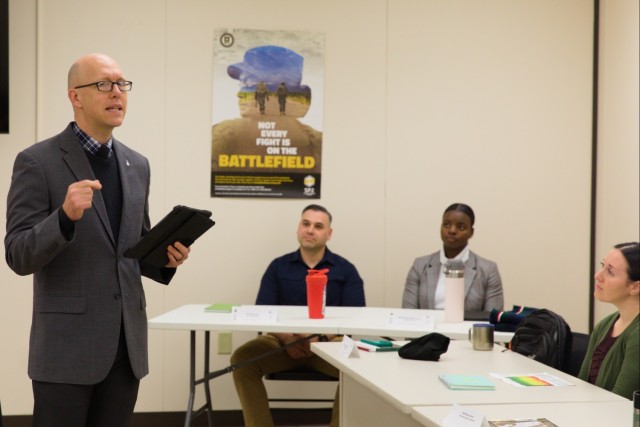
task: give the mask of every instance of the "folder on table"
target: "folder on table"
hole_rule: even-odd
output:
[[[135,245],[124,252],[124,257],[137,259],[158,267],[164,267],[168,262],[167,247],[178,241],[186,246],[190,246],[203,234],[215,224],[211,218],[211,212],[178,205],[157,224]]]
[[[495,386],[491,380],[485,376],[479,375],[442,374],[439,375],[440,380],[451,389],[456,390],[494,390]]]
[[[231,313],[233,308],[233,304],[223,303],[215,303],[205,307],[204,311],[206,312],[219,313]]]

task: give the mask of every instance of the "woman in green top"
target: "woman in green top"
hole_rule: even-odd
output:
[[[595,276],[594,296],[600,301],[614,304],[618,311],[606,317],[597,324],[591,336],[586,355],[579,374],[579,378],[632,400],[633,390],[640,390],[640,272],[640,247],[638,242],[615,245],[604,258],[600,269]]]

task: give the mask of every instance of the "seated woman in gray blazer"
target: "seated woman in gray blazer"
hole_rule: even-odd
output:
[[[441,227],[441,236],[443,243],[443,247],[440,251],[416,259],[407,276],[402,303],[402,308],[444,309],[444,270],[442,266],[450,260],[459,260],[464,262],[465,268],[464,274],[465,290],[465,311],[489,311],[493,309],[502,310],[504,302],[502,284],[496,262],[480,257],[469,249],[468,240],[473,236],[475,217],[473,210],[467,204],[455,203],[448,207],[444,212]]]

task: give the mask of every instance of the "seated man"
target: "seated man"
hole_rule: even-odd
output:
[[[308,205],[303,211],[297,232],[297,236],[300,246],[298,250],[275,259],[269,266],[262,278],[256,302],[257,305],[306,305],[306,276],[309,269],[329,269],[326,293],[326,306],[365,306],[363,282],[353,264],[328,249],[326,243],[332,236],[331,215],[324,207],[317,205]],[[245,426],[273,426],[266,389],[262,379],[263,375],[305,366],[338,378],[338,370],[311,352],[309,342],[331,340],[337,337],[323,335],[289,347],[278,353],[237,369],[233,371],[233,379],[242,407]],[[290,333],[269,333],[258,337],[238,348],[231,357],[231,363],[235,364],[253,358],[299,339],[307,335]],[[339,426],[337,392],[331,422],[332,427]]]

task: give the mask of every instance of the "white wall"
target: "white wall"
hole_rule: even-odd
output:
[[[149,317],[187,303],[222,302],[253,303],[259,278],[270,259],[295,248],[295,225],[305,200],[210,199],[209,194],[211,91],[213,32],[217,27],[322,31],[325,35],[323,202],[334,214],[334,236],[329,246],[356,263],[365,281],[369,306],[399,306],[406,273],[414,257],[439,249],[438,227],[443,208],[453,201],[469,202],[477,212],[477,225],[471,248],[498,263],[503,277],[507,303],[548,307],[563,314],[575,330],[586,331],[589,293],[589,201],[590,195],[592,2],[581,0],[530,0],[518,2],[507,0],[368,0],[305,2],[289,0],[224,2],[215,0],[113,0],[109,19],[95,19],[99,2],[84,0],[11,0],[11,135],[0,135],[1,191],[7,193],[14,154],[34,142],[58,132],[73,118],[65,93],[67,68],[79,55],[98,51],[113,55],[134,84],[126,123],[115,132],[117,137],[148,156],[152,165],[151,215],[154,222],[177,203],[213,210],[217,225],[194,246],[191,258],[168,288],[145,281]],[[19,278],[2,263],[0,270],[4,290],[0,305],[0,338],[5,349],[0,366],[0,394],[5,414],[30,414],[32,402],[26,366],[31,301],[30,278]],[[151,331],[149,336],[151,373],[143,382],[136,411],[177,411],[186,409],[188,333]],[[602,151],[624,153],[634,131],[637,151],[637,36],[634,67],[629,73],[629,55],[614,55],[609,71],[621,89],[605,93],[611,105],[601,129],[609,125],[628,137],[601,137]],[[619,169],[604,156],[598,178],[617,182],[615,194],[600,208],[602,221],[631,202],[637,207],[623,217],[636,226],[620,226],[618,235],[637,234],[638,187],[627,180],[621,182],[606,171]],[[611,28],[625,27],[638,36],[637,7],[632,0],[618,0],[620,12],[608,14]],[[213,388],[215,410],[239,408],[229,375],[217,379]],[[616,97],[627,98],[627,87],[634,87],[636,115],[616,114]],[[213,356],[213,366],[225,366],[229,356]],[[638,177],[637,154],[627,168]],[[252,335],[236,334],[234,347]],[[635,7],[635,20],[629,20],[626,11]],[[629,36],[619,32],[615,40],[626,40]],[[4,217],[5,197],[0,202]]]
[[[590,127],[592,11],[588,1],[461,1],[451,2],[406,0],[389,2],[387,108],[385,235],[387,277],[385,289],[389,304],[400,300],[404,280],[412,258],[438,249],[440,217],[449,202],[468,202],[476,211],[476,231],[471,243],[472,250],[498,262],[504,284],[507,308],[516,303],[558,311],[577,329],[585,328],[588,297],[581,286],[589,279],[581,267],[588,264]],[[569,310],[576,302],[581,309]],[[560,286],[568,292],[554,292]],[[571,251],[562,249],[570,243]]]
[[[640,156],[640,128],[639,124],[640,110],[640,41],[640,3],[636,0],[601,1],[600,49],[599,86],[598,156],[597,189],[596,266],[612,246],[618,243],[640,240],[640,204],[638,199],[640,194],[639,160]],[[597,320],[616,309],[610,304],[596,302],[595,316]]]

